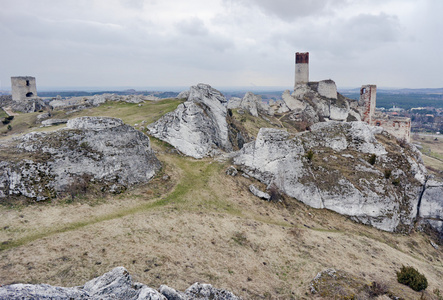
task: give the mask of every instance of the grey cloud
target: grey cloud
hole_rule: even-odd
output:
[[[176,27],[181,33],[193,36],[203,36],[208,34],[208,30],[205,26],[204,22],[200,19],[196,17],[193,17],[193,18],[181,21],[176,23]]]
[[[393,42],[399,39],[401,35],[401,26],[397,17],[382,13],[377,15],[361,14],[354,17],[342,24],[342,33],[346,39],[357,42],[364,45],[371,44],[381,45],[379,43]]]
[[[346,19],[337,19],[324,23],[308,22],[300,26],[288,27],[287,31],[281,32],[273,37],[274,43],[285,43],[290,45],[295,49],[314,51],[325,53],[329,53],[332,57],[341,58],[359,56],[390,44],[394,44],[407,38],[402,31],[402,27],[397,17],[382,13],[376,15],[362,14]]]
[[[262,10],[267,15],[273,15],[278,17],[283,20],[291,22],[299,18],[330,13],[336,8],[348,2],[347,0],[312,0],[308,1],[304,0],[242,0],[243,5],[250,6],[256,6]],[[224,0],[227,1],[231,0]]]

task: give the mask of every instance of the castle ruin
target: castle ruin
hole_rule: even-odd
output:
[[[363,121],[373,126],[380,126],[384,128],[387,132],[399,139],[407,141],[408,143],[410,142],[411,122],[410,118],[402,117],[395,117],[379,112],[375,111],[376,103],[376,85],[363,85],[360,90],[360,99],[358,103],[358,107],[362,117],[362,121]]]
[[[389,133],[399,139],[410,142],[411,122],[410,118],[400,117],[395,117],[376,111],[376,85],[363,85],[360,90],[360,97],[359,101],[355,101],[351,106],[358,111],[361,117],[361,121],[365,122],[373,126],[381,126]],[[330,80],[325,80],[317,82],[309,82],[309,52],[302,53],[298,52],[295,55],[295,74],[294,95],[305,92],[303,86],[308,86],[318,92],[319,95],[329,99],[337,99],[337,89],[334,81]]]
[[[35,77],[27,76],[20,76],[16,77],[11,77],[12,99],[14,101],[21,102],[29,100],[33,98],[37,97],[36,82],[36,81]]]

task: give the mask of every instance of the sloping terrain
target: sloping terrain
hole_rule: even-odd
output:
[[[263,201],[250,194],[248,187],[252,182],[263,189],[258,181],[238,175],[234,177],[224,174],[231,162],[220,162],[209,159],[196,160],[179,154],[166,143],[151,137],[151,145],[163,166],[162,172],[147,184],[137,186],[117,195],[107,194],[79,195],[73,200],[69,197],[31,205],[9,204],[0,206],[0,286],[16,282],[43,283],[65,286],[79,285],[118,266],[124,266],[135,279],[157,289],[161,283],[183,290],[195,282],[207,282],[247,299],[307,299],[318,296],[310,294],[309,284],[318,272],[332,267],[354,276],[355,280],[367,285],[374,281],[385,284],[393,295],[407,299],[419,299],[422,295],[396,282],[396,272],[404,265],[414,266],[428,278],[429,286],[424,295],[428,300],[435,296],[433,291],[441,288],[443,273],[443,247],[435,248],[430,244],[437,241],[417,228],[408,235],[392,234],[356,223],[345,217],[330,211],[311,208],[293,199],[282,197],[280,202]],[[140,124],[145,120],[149,123],[159,118],[165,111],[174,109],[181,101],[168,100],[167,104],[160,102],[146,104],[140,107],[136,104],[108,104],[74,114],[120,117],[128,124]],[[365,292],[355,288],[350,292],[363,297]],[[331,295],[337,294],[331,286]]]

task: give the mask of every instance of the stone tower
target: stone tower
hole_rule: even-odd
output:
[[[374,125],[371,123],[373,123],[372,119],[374,115],[375,111],[376,103],[376,85],[363,85],[360,90],[360,94],[359,105],[362,118],[362,121],[366,122],[371,125]]]
[[[297,52],[295,56],[295,87],[299,84],[308,83],[309,81],[309,52],[301,53]]]
[[[19,77],[11,77],[12,99],[15,101],[25,101],[32,98],[37,97],[36,82],[36,81],[35,77],[25,76],[21,76]]]

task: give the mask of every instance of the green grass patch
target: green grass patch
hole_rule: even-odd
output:
[[[193,194],[193,192],[209,189],[208,184],[211,176],[223,168],[223,164],[213,163],[209,163],[203,159],[198,161],[188,158],[176,156],[172,158],[174,165],[182,171],[180,180],[172,191],[158,199],[129,208],[119,210],[103,216],[93,217],[87,220],[65,224],[55,228],[45,229],[41,231],[16,240],[3,242],[0,246],[0,251],[9,249],[24,245],[36,240],[57,234],[80,229],[87,226],[110,220],[116,219],[135,214],[145,213],[145,212],[172,204],[180,210],[193,210],[198,208],[201,210],[203,202],[205,209],[215,210],[213,208],[220,208],[226,213],[240,214],[238,210],[224,203],[219,203],[217,196],[207,203],[205,199]]]
[[[4,118],[8,117],[8,113],[7,115],[6,112],[2,109],[0,109],[0,119],[4,119]]]
[[[146,125],[156,121],[165,114],[176,109],[179,104],[183,102],[183,100],[175,99],[165,99],[158,101],[147,101],[139,106],[139,104],[120,102],[107,102],[97,107],[92,108],[80,111],[71,115],[70,118],[73,118],[81,116],[98,116],[113,117],[122,119],[125,123],[130,125],[139,124],[143,121],[146,121]]]

